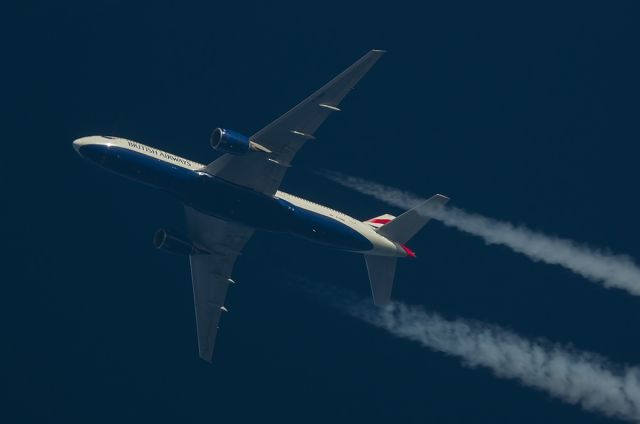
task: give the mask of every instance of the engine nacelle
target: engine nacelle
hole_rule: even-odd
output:
[[[216,128],[211,135],[210,144],[216,150],[236,155],[241,155],[246,153],[251,150],[266,153],[271,153],[271,151],[263,146],[250,140],[248,137],[237,132],[220,128]]]
[[[158,229],[154,235],[153,240],[154,247],[161,249],[174,254],[183,255],[190,255],[194,254],[207,253],[196,247],[189,241],[179,236],[170,233],[163,229]]]

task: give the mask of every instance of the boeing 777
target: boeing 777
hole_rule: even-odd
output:
[[[282,180],[296,153],[308,141],[314,139],[314,134],[328,116],[339,111],[340,102],[385,52],[372,50],[332,80],[292,109],[250,137],[234,131],[218,128],[213,131],[210,141],[212,147],[223,154],[207,166],[128,139],[109,136],[89,136],[74,140],[73,146],[80,156],[112,171],[169,193],[184,203],[188,236],[175,234],[159,229],[152,240],[157,248],[190,257],[199,353],[200,358],[211,362],[216,335],[228,288],[234,282],[231,277],[235,261],[256,229],[286,233],[336,249],[364,254],[374,303],[380,305],[390,302],[397,258],[416,256],[405,244],[429,219],[429,210],[444,204],[448,200],[445,196],[437,195],[397,217],[387,214],[364,221],[279,190]]]

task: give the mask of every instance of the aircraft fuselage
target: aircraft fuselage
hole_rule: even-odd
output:
[[[79,139],[74,142],[74,147],[81,156],[119,174],[170,193],[191,207],[211,216],[258,229],[292,234],[320,244],[342,250],[387,256],[407,257],[406,250],[400,245],[380,235],[369,225],[337,211],[280,191],[271,196],[231,183],[208,173],[203,165],[134,141],[114,137],[92,136]]]

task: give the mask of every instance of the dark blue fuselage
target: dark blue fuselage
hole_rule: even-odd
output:
[[[314,242],[344,250],[355,251],[367,251],[372,249],[373,245],[368,239],[352,228],[330,217],[297,206],[285,200],[258,192],[229,182],[199,170],[194,170],[168,162],[146,154],[115,145],[97,144],[86,144],[76,149],[84,157],[101,165],[109,170],[170,193],[178,198],[184,203],[208,215],[254,228],[294,234]]]

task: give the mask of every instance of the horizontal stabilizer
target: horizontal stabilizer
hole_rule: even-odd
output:
[[[396,257],[391,257],[368,255],[364,255],[370,282],[374,303],[377,305],[384,305],[390,302],[397,259]]]
[[[437,194],[416,207],[407,211],[379,228],[378,233],[395,242],[403,244],[410,240],[431,218],[431,213],[444,205],[450,199],[445,196]]]

